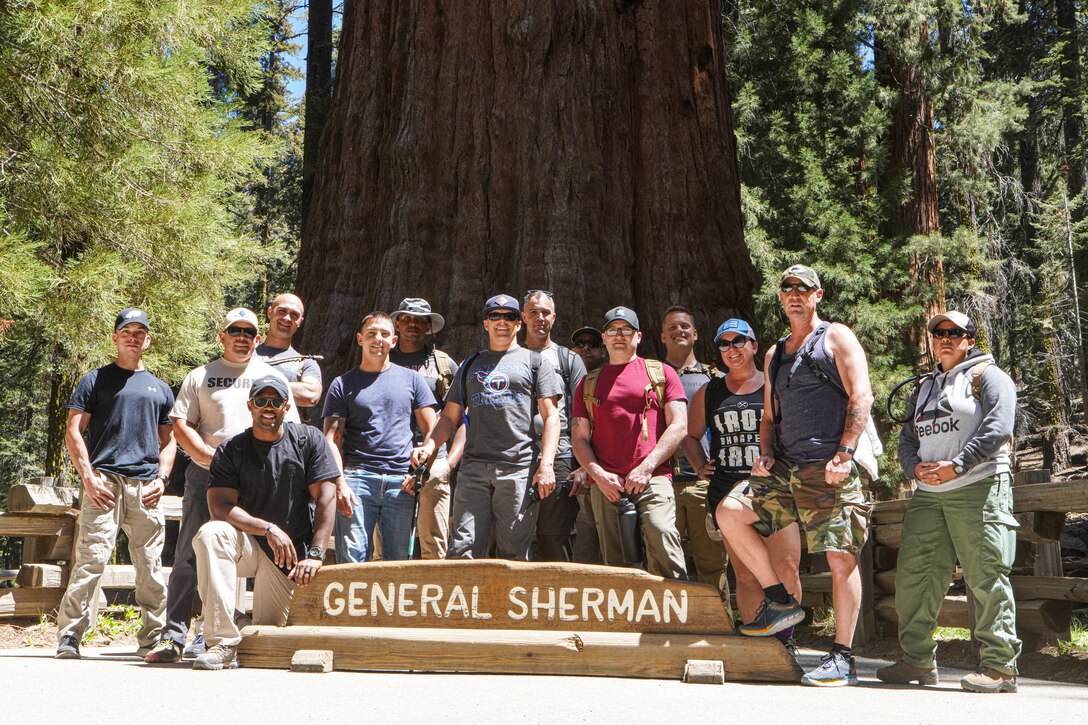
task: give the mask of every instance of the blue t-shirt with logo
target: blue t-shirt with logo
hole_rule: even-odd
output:
[[[411,423],[416,409],[436,406],[436,401],[422,375],[415,371],[392,364],[381,373],[371,373],[355,368],[336,378],[330,386],[323,411],[323,418],[344,418],[345,424],[341,443],[345,467],[360,467],[372,472],[391,474],[407,473],[410,467],[409,460],[413,439]]]

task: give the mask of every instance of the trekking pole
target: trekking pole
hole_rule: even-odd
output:
[[[417,540],[418,532],[418,518],[422,488],[428,476],[428,468],[426,462],[422,462],[414,471],[410,471],[409,475],[413,477],[415,481],[414,487],[414,507],[412,521],[412,526],[408,550],[408,559],[411,560],[415,553],[415,544]]]

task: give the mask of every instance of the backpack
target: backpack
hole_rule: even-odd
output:
[[[644,441],[648,440],[648,424],[646,415],[655,404],[654,399],[650,395],[651,390],[656,394],[657,406],[662,410],[666,384],[666,379],[662,362],[652,359],[644,359],[649,380],[644,391],[645,406],[641,415],[642,437]],[[583,401],[585,405],[591,426],[594,422],[594,408],[602,403],[600,399],[594,396],[595,389],[603,367],[587,373],[583,381]]]
[[[436,397],[441,404],[443,402],[453,382],[452,363],[452,359],[444,352],[435,347],[433,354],[435,360],[438,376],[435,389]]]
[[[844,388],[822,369],[812,353],[817,343],[830,327],[830,322],[823,322],[816,328],[802,347],[798,351],[791,366],[787,382],[803,361],[818,381],[831,387],[843,400],[848,400],[849,395]],[[853,458],[870,476],[873,481],[877,480],[879,473],[876,457],[883,453],[883,445],[874,420],[870,414],[858,443]],[[766,376],[766,384],[771,387],[772,412],[776,433],[782,417],[776,385],[778,372],[781,367],[785,344],[790,334],[778,340]]]

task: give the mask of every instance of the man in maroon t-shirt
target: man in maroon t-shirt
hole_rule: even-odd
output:
[[[604,336],[609,362],[601,370],[592,396],[593,418],[592,424],[583,391],[589,376],[580,383],[572,402],[572,447],[577,458],[597,486],[590,492],[605,565],[623,565],[617,505],[625,497],[637,506],[649,572],[668,578],[687,579],[685,560],[675,521],[675,504],[671,478],[670,457],[685,436],[687,398],[676,372],[662,365],[665,382],[663,401],[653,387],[645,359],[636,355],[641,336],[637,315],[626,307],[616,307],[605,315]]]

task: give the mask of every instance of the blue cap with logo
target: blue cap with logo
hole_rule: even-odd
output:
[[[516,298],[503,294],[498,294],[488,299],[485,303],[483,310],[483,315],[496,310],[509,310],[520,313],[521,312],[519,303]]]
[[[126,308],[118,313],[115,320],[115,332],[120,330],[128,324],[133,323],[139,324],[149,331],[149,323],[146,313],[140,309],[136,308]]]
[[[749,323],[738,318],[731,318],[720,325],[715,335],[715,342],[720,341],[721,337],[727,333],[731,332],[748,338],[754,341],[757,339]]]
[[[628,307],[618,306],[608,311],[605,315],[603,328],[607,328],[609,324],[617,320],[621,320],[625,321],[629,324],[636,330],[640,330],[639,321],[635,312]]]

